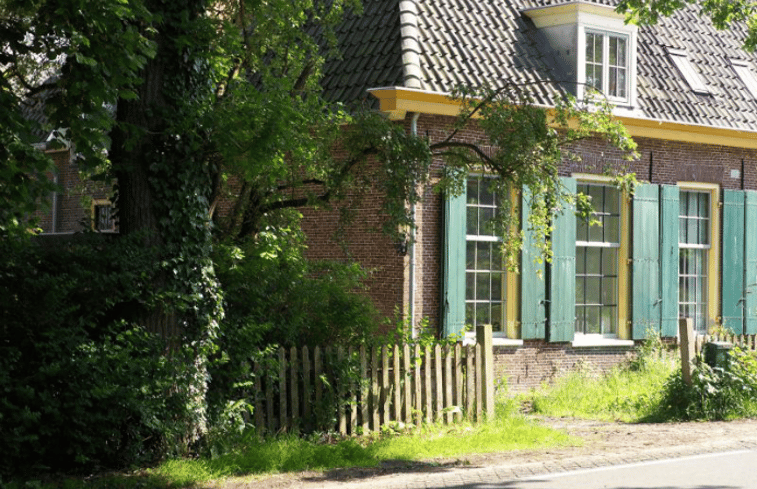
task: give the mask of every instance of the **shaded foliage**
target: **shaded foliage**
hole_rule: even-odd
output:
[[[0,393],[0,434],[4,448],[0,453],[0,473],[39,472],[46,470],[70,470],[97,467],[119,467],[156,460],[176,448],[186,429],[187,407],[184,396],[173,385],[187,373],[182,364],[165,355],[163,343],[128,320],[129,316],[152,300],[146,286],[156,268],[149,255],[135,239],[106,241],[100,236],[86,236],[69,243],[64,249],[48,250],[38,246],[38,241],[20,244],[14,241],[0,241],[0,250],[4,258],[0,264]]]

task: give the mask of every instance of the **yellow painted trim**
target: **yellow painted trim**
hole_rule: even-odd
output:
[[[507,301],[506,310],[507,332],[507,337],[513,339],[521,339],[520,307],[519,306],[521,301],[519,284],[520,284],[519,274],[508,271],[506,273],[506,293]],[[520,214],[520,198],[519,193],[515,188],[510,188],[510,198],[511,202],[510,211],[518,217]]]
[[[621,116],[616,118],[626,127],[632,137],[642,137],[675,141],[717,145],[753,149],[757,149],[757,132],[685,124],[670,122],[655,121],[646,119],[639,119]]]
[[[714,326],[718,323],[717,319],[720,308],[719,285],[720,274],[719,270],[720,260],[720,189],[719,185],[697,182],[678,182],[677,185],[682,190],[692,190],[710,193],[710,234],[711,246],[708,252],[708,307],[708,329]]]
[[[632,334],[630,320],[631,283],[630,262],[631,222],[630,216],[631,214],[631,196],[624,191],[620,197],[621,203],[621,245],[618,254],[618,329],[618,338],[623,339],[632,339]]]
[[[91,230],[97,231],[96,226],[96,219],[95,210],[96,206],[101,205],[113,205],[109,199],[92,199],[90,206],[90,222]],[[109,231],[104,231],[107,232]]]
[[[749,131],[646,119],[623,115],[615,117],[626,127],[632,137],[641,137],[673,141],[726,146],[751,149],[757,149],[757,131]],[[387,114],[391,120],[403,120],[408,112],[418,112],[432,115],[455,116],[459,115],[461,108],[460,102],[451,98],[448,94],[400,87],[386,87],[367,90],[379,100],[379,110]]]

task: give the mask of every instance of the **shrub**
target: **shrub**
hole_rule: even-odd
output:
[[[736,347],[729,352],[727,366],[723,367],[711,367],[699,358],[693,370],[691,386],[685,384],[680,374],[673,376],[665,386],[663,400],[655,417],[659,419],[703,420],[720,420],[757,415],[757,354]]]
[[[304,245],[302,232],[279,228],[269,228],[251,240],[235,244],[220,244],[215,248],[214,261],[224,295],[225,318],[219,326],[218,349],[210,364],[211,381],[208,396],[211,419],[211,439],[206,440],[212,451],[222,452],[229,449],[229,441],[246,428],[249,411],[246,401],[252,388],[251,361],[259,352],[273,345],[289,347],[364,343],[371,338],[379,323],[379,316],[369,297],[359,294],[368,275],[357,263],[314,262],[304,259]]]
[[[54,249],[41,248],[38,242],[3,241],[0,245],[0,382],[0,438],[4,447],[0,452],[0,474],[126,466],[159,458],[187,415],[185,404],[173,385],[180,372],[166,357],[160,342],[129,321],[130,311],[139,311],[146,300],[145,291],[151,277],[152,266],[148,254],[136,240],[121,239],[106,242],[102,236],[82,236]]]

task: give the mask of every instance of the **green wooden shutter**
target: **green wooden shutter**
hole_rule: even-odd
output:
[[[465,272],[466,238],[466,196],[464,192],[461,196],[448,196],[445,200],[444,227],[442,313],[443,323],[443,333],[445,337],[463,332],[465,324]]]
[[[660,331],[661,303],[659,280],[660,275],[659,264],[660,245],[659,234],[659,190],[657,185],[649,184],[637,185],[633,201],[633,212],[632,241],[633,245],[632,274],[632,339],[644,339],[649,328],[655,331]]]
[[[745,243],[744,239],[745,221],[745,196],[744,191],[724,190],[723,200],[722,277],[722,325],[737,334],[742,334],[744,325],[744,274],[745,266],[744,257]]]
[[[545,267],[543,261],[536,263],[535,261],[539,252],[533,245],[534,241],[533,234],[528,228],[528,217],[530,209],[530,191],[524,186],[521,204],[521,217],[524,236],[521,257],[521,299],[520,303],[521,323],[521,339],[545,339],[546,306]]]
[[[757,334],[757,192],[753,191],[745,191],[745,198],[745,289],[746,293],[745,308],[745,334]]]
[[[677,186],[662,185],[660,189],[661,208],[660,229],[660,273],[661,311],[661,336],[668,337],[675,337],[678,331],[679,255],[678,241],[679,237],[679,198],[680,192]]]
[[[570,205],[565,208],[561,214],[555,216],[554,225],[554,230],[551,237],[553,254],[550,272],[549,342],[573,341],[575,329],[575,259],[576,237],[576,219],[574,206]],[[562,182],[568,191],[576,194],[576,180],[572,178],[562,178]]]

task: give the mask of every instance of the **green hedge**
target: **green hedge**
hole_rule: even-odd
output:
[[[152,460],[166,453],[167,441],[175,438],[186,414],[186,405],[172,387],[179,372],[163,353],[162,344],[129,321],[148,303],[145,294],[153,269],[147,252],[134,240],[118,239],[108,243],[102,236],[82,236],[72,240],[42,247],[39,240],[0,242],[0,432],[0,474],[20,474],[44,471],[120,467]]]

